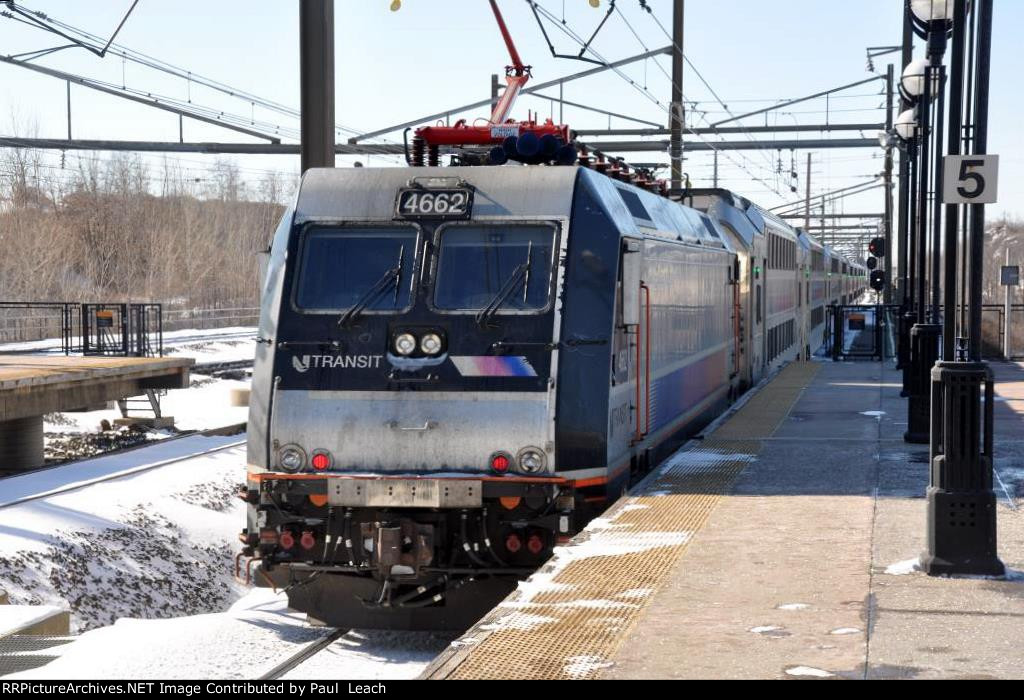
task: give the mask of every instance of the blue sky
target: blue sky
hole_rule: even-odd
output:
[[[865,48],[899,43],[901,26],[901,0],[688,0],[685,50],[699,71],[734,114],[867,78]],[[398,13],[389,11],[390,0],[336,0],[337,118],[345,126],[367,131],[487,97],[491,73],[500,71],[509,61],[485,0],[404,0]],[[298,107],[297,0],[142,0],[117,39],[120,44],[272,100]],[[1024,215],[1018,196],[1024,189],[1024,164],[1015,123],[1024,111],[1024,94],[1016,85],[1022,64],[1016,32],[1024,28],[1024,4],[1018,0],[996,0],[991,151],[1002,155],[1001,202],[990,213]],[[68,50],[38,61],[45,65],[157,93],[193,98],[195,102],[294,128],[298,122],[121,61],[116,55],[100,59],[80,50]],[[0,64],[0,133],[62,137],[66,134],[64,83]],[[668,117],[653,100],[669,101],[668,57],[624,69],[643,91],[610,73],[566,86],[565,98],[663,124]],[[78,138],[177,140],[177,117],[73,87],[74,136]],[[770,206],[794,199],[791,185],[803,192],[807,150],[735,153],[720,160],[722,183]],[[618,9],[594,44],[604,58],[613,60],[669,43],[654,19],[641,11],[636,0],[619,0]],[[856,88],[837,98],[801,104],[772,117],[772,123],[882,121],[880,83]],[[525,1],[501,0],[500,4],[526,63],[532,64],[537,83],[582,70],[588,65],[552,58]],[[882,171],[881,150],[813,152],[812,191],[821,192],[863,180]],[[25,0],[24,5],[96,34],[109,36],[131,0]],[[590,35],[609,2],[594,10],[585,0],[542,0],[540,4],[580,34]],[[55,45],[60,40],[7,19],[0,19],[0,52],[11,54]],[[725,111],[689,68],[684,88],[688,100],[698,102],[694,125],[725,118]],[[265,171],[297,172],[297,158],[259,156],[234,159],[248,177],[257,178]],[[252,140],[219,128],[186,122],[185,140]],[[712,156],[695,152],[685,165],[695,185],[710,185]],[[575,128],[600,128],[609,125],[605,117],[566,107],[564,120]],[[878,211],[881,194],[877,192],[842,202],[846,211]],[[200,178],[215,159],[190,153],[175,157]],[[551,116],[550,102],[524,97],[513,114],[524,118],[527,108]],[[649,4],[665,28],[671,27],[671,0],[651,0]],[[560,52],[575,53],[573,42],[553,27],[548,29]],[[878,70],[899,58],[895,55],[875,61]],[[655,154],[642,154],[632,160],[668,160]],[[370,158],[369,165],[393,164],[394,159]],[[800,176],[794,183],[788,175],[794,161]],[[479,109],[462,117],[486,116]],[[613,119],[614,127],[632,126]]]

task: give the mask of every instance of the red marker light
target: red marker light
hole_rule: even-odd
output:
[[[328,454],[320,452],[313,455],[311,462],[314,469],[318,471],[323,471],[329,468],[331,463],[331,460]]]
[[[303,549],[308,550],[312,549],[315,545],[315,539],[313,534],[309,531],[304,531],[301,536],[300,543]]]
[[[506,473],[510,467],[511,461],[507,455],[499,453],[491,457],[491,467],[495,472],[502,473]]]
[[[544,549],[544,543],[541,537],[535,534],[529,537],[527,544],[528,549],[532,555],[539,555]]]
[[[292,549],[295,545],[295,541],[294,537],[290,531],[285,530],[281,534],[279,538],[279,543],[282,548],[288,550]]]
[[[506,539],[505,545],[507,551],[514,554],[520,551],[522,547],[522,542],[520,537],[516,534],[510,534]]]

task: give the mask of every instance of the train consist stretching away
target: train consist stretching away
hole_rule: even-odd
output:
[[[740,393],[786,362],[807,356],[823,343],[826,305],[853,300],[865,287],[865,270],[736,195],[720,190],[692,191],[684,205],[584,167],[335,168],[309,171],[274,237],[265,281],[248,432],[248,518],[244,552],[258,564],[257,582],[287,589],[291,606],[330,625],[381,628],[462,628],[472,623],[610,500],[728,406]]]

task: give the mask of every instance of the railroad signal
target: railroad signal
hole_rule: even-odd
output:
[[[884,291],[885,286],[885,276],[883,271],[879,270],[876,270],[871,273],[870,284],[872,289],[878,292]]]
[[[866,267],[867,265],[868,270],[876,270],[878,267],[878,262],[877,258],[873,257],[869,257],[866,262]]]
[[[872,256],[876,258],[885,258],[885,239],[880,237],[872,240],[869,245],[869,251]]]

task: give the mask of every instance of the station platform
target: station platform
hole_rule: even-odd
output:
[[[142,395],[148,390],[188,388],[192,360],[184,358],[60,357],[0,355],[0,472],[17,471],[41,465],[43,461],[43,416],[47,413],[82,409],[124,398]]]
[[[1010,572],[1006,580],[933,579],[914,568],[926,540],[927,447],[905,444],[906,401],[900,398],[900,375],[889,364],[812,362],[790,365],[704,436],[680,451],[564,549],[432,663],[422,677],[438,679],[710,678],[737,679],[1019,678],[1024,676],[1024,520],[1019,496],[1024,496],[1024,365],[992,365],[997,377],[996,437],[999,552]]]

